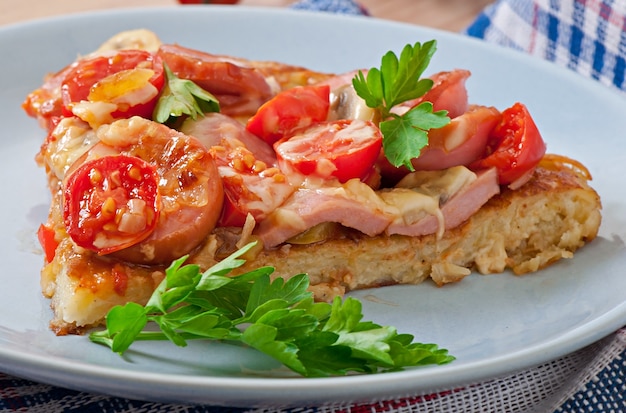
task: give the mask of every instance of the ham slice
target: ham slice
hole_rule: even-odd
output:
[[[493,168],[476,174],[476,178],[465,185],[447,200],[441,200],[440,213],[427,214],[422,218],[414,222],[408,223],[403,220],[396,220],[386,228],[386,233],[413,236],[419,236],[436,233],[440,235],[446,230],[459,226],[475,213],[492,197],[500,192],[498,181],[497,171]]]
[[[289,199],[259,224],[254,233],[262,240],[266,248],[273,248],[287,241],[291,238],[321,223],[332,222],[357,230],[369,236],[398,234],[412,236],[435,234],[442,235],[444,230],[450,229],[462,224],[493,196],[499,192],[496,169],[489,169],[476,174],[461,166],[446,172],[437,171],[441,174],[438,180],[426,176],[423,183],[417,188],[406,187],[376,192],[358,180],[352,180],[342,185],[324,186],[304,185],[293,193]]]
[[[304,186],[298,189],[282,206],[278,208],[260,223],[255,233],[264,243],[265,248],[271,248],[281,244],[293,237],[321,223],[330,222],[340,223],[344,226],[358,230],[363,233],[372,236],[382,233],[391,222],[392,216],[388,210],[388,207],[370,187],[356,179],[349,181],[342,185],[332,186]]]

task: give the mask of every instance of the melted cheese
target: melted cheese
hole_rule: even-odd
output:
[[[88,152],[99,140],[93,130],[85,123],[75,118],[64,118],[53,131],[50,138],[43,147],[42,151],[44,162],[58,179],[62,180],[72,164]]]
[[[445,221],[441,206],[462,189],[477,179],[477,175],[462,165],[439,171],[419,171],[408,174],[392,189],[383,190],[379,192],[382,199],[396,211],[392,224],[398,226],[411,226],[415,225],[428,216],[433,216],[438,220],[437,237],[442,237],[445,230]]]
[[[476,174],[464,166],[456,166],[444,170],[436,171],[420,171],[411,173],[405,176],[396,186],[398,188],[409,188],[429,196],[437,198],[440,203],[444,203],[461,189],[477,179]]]

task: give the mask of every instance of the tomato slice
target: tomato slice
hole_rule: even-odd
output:
[[[159,180],[155,167],[137,157],[122,155],[114,155],[97,158],[86,162],[79,167],[69,176],[65,185],[63,210],[66,229],[70,236],[77,245],[104,255],[126,248],[143,240],[154,231],[160,211],[158,189]]]
[[[236,199],[233,198],[228,190],[228,187],[225,187],[225,193],[224,206],[217,227],[243,227],[245,223],[246,219],[246,212],[243,207],[238,204]]]
[[[56,253],[56,249],[59,243],[55,238],[55,234],[54,230],[45,224],[41,224],[38,230],[37,234],[39,242],[43,250],[46,262],[49,263],[54,259]]]
[[[315,85],[308,86],[296,87],[283,91],[262,105],[255,114],[248,121],[246,127],[248,131],[261,138],[271,145],[291,132],[296,129],[304,127],[326,120],[329,110],[330,85]]]
[[[336,177],[342,183],[354,178],[363,179],[369,176],[382,146],[382,135],[380,131],[372,122],[359,120],[341,120],[329,122],[319,123],[297,131],[292,137],[278,141],[274,146],[281,169],[286,171],[295,170],[305,175],[314,175],[324,178]]]
[[[482,169],[494,167],[498,170],[499,184],[507,185],[525,176],[536,167],[546,152],[546,146],[537,127],[526,106],[516,102],[513,106],[503,111],[501,121],[493,130],[489,137],[486,156],[470,165],[471,169]]]
[[[249,191],[240,176],[226,176],[222,178],[224,189],[224,203],[221,215],[217,225],[220,227],[243,227],[248,213],[246,205],[259,200]]]
[[[78,61],[73,68],[67,72],[61,86],[61,93],[64,114],[68,116],[72,114],[72,104],[82,101],[101,101],[117,104],[117,110],[111,114],[114,119],[138,116],[150,119],[158,98],[158,93],[164,85],[164,72],[161,58],[149,52],[141,50],[120,50],[111,55],[103,55]],[[147,93],[140,90],[147,85],[146,81],[157,89],[157,93]]]

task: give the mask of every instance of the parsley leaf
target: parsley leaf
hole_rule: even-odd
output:
[[[176,119],[186,115],[194,119],[207,113],[212,112],[219,112],[220,108],[218,100],[210,93],[201,88],[191,80],[183,79],[178,78],[169,68],[167,64],[163,63],[166,82],[153,113],[153,120],[160,123],[171,123]]]
[[[93,342],[109,346],[115,353],[124,354],[136,340],[169,340],[179,346],[185,346],[189,339],[225,340],[243,343],[274,358],[295,372],[307,377],[321,377],[354,373],[370,373],[398,370],[411,366],[448,363],[455,359],[446,350],[432,344],[413,343],[413,336],[397,333],[395,328],[381,326],[362,319],[361,303],[353,298],[337,298],[331,303],[315,302],[309,288],[309,280],[307,274],[299,274],[287,280],[269,278],[274,268],[264,267],[236,276],[228,276],[230,272],[245,263],[240,257],[255,244],[251,243],[203,273],[195,264],[184,265],[187,256],[174,261],[166,271],[166,276],[145,306],[134,303],[113,307],[106,316],[106,329],[92,332],[89,337]],[[159,331],[147,330],[148,323],[157,324]]]
[[[434,128],[439,128],[444,126],[449,123],[449,118],[445,115],[445,111],[432,112],[432,103],[428,102],[423,102],[417,106],[412,108],[401,117],[392,113],[391,118],[380,123],[379,127],[384,137],[383,142],[383,151],[389,162],[395,166],[406,166],[409,170],[413,170],[411,159],[419,156],[421,149],[428,145],[428,130]]]
[[[379,111],[383,120],[379,125],[383,136],[383,150],[390,163],[396,167],[405,166],[413,172],[412,159],[418,157],[423,149],[428,143],[428,129],[445,126],[450,120],[447,116],[447,111],[432,112],[432,104],[424,102],[400,116],[392,112],[393,108],[399,104],[421,97],[432,88],[433,83],[431,79],[420,77],[428,65],[436,49],[436,41],[432,40],[422,44],[418,42],[413,45],[407,44],[403,49],[399,57],[390,50],[382,57],[380,68],[371,68],[366,75],[359,71],[352,82],[357,95],[364,99],[366,105]]]

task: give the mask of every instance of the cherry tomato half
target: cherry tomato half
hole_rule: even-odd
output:
[[[260,107],[254,116],[249,119],[246,126],[247,130],[264,140],[271,145],[288,134],[293,130],[326,120],[330,104],[329,98],[330,94],[330,85],[318,85],[316,86],[305,86],[288,89],[278,94]]]
[[[286,170],[294,169],[305,175],[316,175],[324,178],[335,177],[342,183],[354,178],[363,179],[369,175],[382,147],[382,135],[380,131],[372,122],[357,120],[340,120],[338,121],[318,123],[306,128],[298,130],[292,137],[278,141],[274,146],[281,169]]]
[[[77,245],[104,255],[126,248],[143,240],[154,231],[160,211],[158,189],[158,176],[155,168],[139,158],[125,155],[115,155],[97,158],[86,162],[79,167],[69,176],[65,185],[63,210],[66,229],[70,236]]]
[[[502,121],[495,127],[490,135],[487,145],[487,156],[469,165],[472,169],[497,168],[500,184],[504,185],[512,183],[534,169],[546,152],[546,146],[536,125],[525,105],[517,103],[502,112]]]
[[[71,115],[71,104],[89,99],[94,90],[94,86],[110,76],[124,76],[120,79],[111,79],[110,85],[104,85],[100,87],[95,100],[116,102],[125,94],[138,102],[118,104],[118,111],[111,114],[115,118],[131,117],[135,115],[150,119],[158,98],[158,93],[144,96],[136,92],[145,82],[146,75],[138,73],[142,70],[149,70],[147,81],[160,91],[164,83],[164,72],[161,58],[143,50],[121,50],[112,55],[103,55],[78,61],[76,65],[66,74],[61,86],[61,92],[64,115]]]

